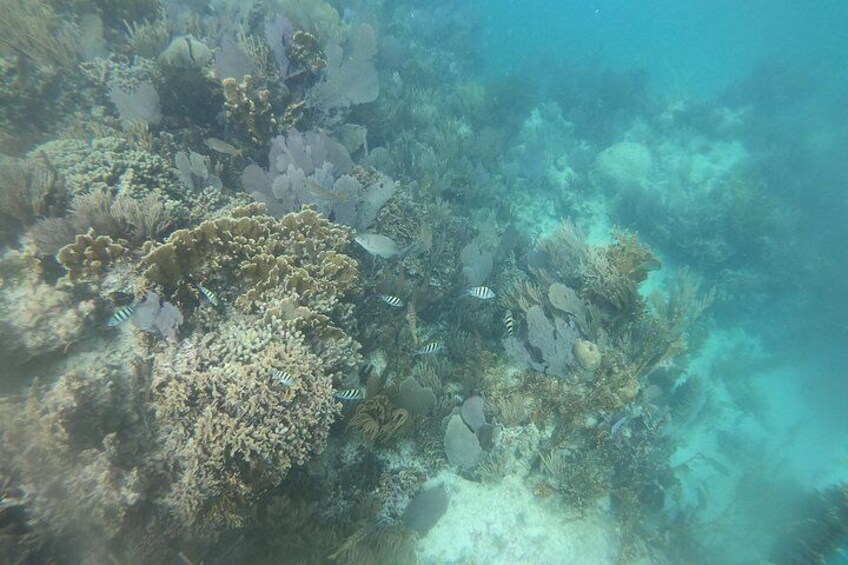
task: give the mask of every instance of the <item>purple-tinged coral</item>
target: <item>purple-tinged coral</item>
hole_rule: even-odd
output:
[[[303,205],[310,204],[316,206],[318,211],[337,223],[365,230],[369,227],[384,204],[394,195],[396,188],[395,182],[384,174],[355,167],[345,146],[322,132],[311,131],[303,133],[291,129],[283,136],[275,137],[272,141],[269,156],[269,169],[267,173],[255,165],[249,165],[242,174],[242,187],[256,199],[266,204],[271,212],[277,216],[300,209]]]
[[[366,24],[354,27],[349,44],[346,50],[336,43],[327,44],[326,49],[326,77],[308,93],[308,100],[312,106],[326,112],[331,110],[374,101],[379,93],[379,82],[377,72],[372,61],[376,51],[376,40],[373,28]]]

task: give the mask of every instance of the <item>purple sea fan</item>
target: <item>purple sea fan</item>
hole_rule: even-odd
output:
[[[379,83],[377,71],[372,62],[376,49],[376,41],[374,31],[370,26],[364,24],[355,27],[350,42],[349,54],[338,44],[329,43],[325,49],[327,57],[326,75],[324,80],[314,86],[307,96],[310,104],[325,111],[335,108],[345,108],[352,105],[373,102],[379,94]]]
[[[293,26],[290,20],[281,14],[275,14],[272,19],[266,22],[264,28],[265,39],[271,51],[283,77],[287,77],[290,63],[286,51],[287,46],[291,43],[294,31]]]

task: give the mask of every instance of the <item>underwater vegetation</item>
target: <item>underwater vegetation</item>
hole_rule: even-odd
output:
[[[751,288],[765,289],[793,241],[768,237],[797,225],[784,200],[771,194],[743,144],[732,138],[747,110],[706,105],[664,108],[649,96],[643,74],[556,63],[557,73],[530,65],[504,78],[486,77],[478,68],[474,25],[482,14],[446,3],[293,1],[0,0],[0,463],[0,561],[12,563],[310,563],[523,562],[528,543],[521,530],[503,534],[485,520],[496,511],[460,507],[472,489],[524,493],[515,515],[555,516],[539,545],[563,538],[577,522],[600,531],[615,562],[692,562],[702,550],[684,465],[671,464],[687,426],[720,403],[703,366],[690,366],[707,339],[711,307],[731,308]],[[832,550],[844,529],[844,488],[817,497],[789,543],[774,545],[775,562],[799,563]],[[448,542],[440,526],[457,514],[472,529]],[[741,396],[744,383],[726,387]]]

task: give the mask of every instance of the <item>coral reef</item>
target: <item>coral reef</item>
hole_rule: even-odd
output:
[[[114,241],[107,235],[95,235],[94,231],[90,229],[88,233],[77,235],[74,243],[68,245],[59,250],[56,257],[58,261],[67,272],[68,279],[72,282],[79,282],[83,280],[95,280],[102,276],[115,262],[125,256],[127,252],[126,242],[121,240]]]
[[[0,295],[0,310],[3,320],[0,324],[0,352],[8,364],[19,365],[47,354],[66,351],[68,347],[81,338],[93,316],[96,304],[91,300],[77,301],[70,292],[56,288],[38,280],[32,275],[21,279],[5,280]]]
[[[255,145],[265,146],[278,129],[278,120],[273,111],[270,100],[271,96],[267,89],[261,89],[257,91],[253,88],[253,80],[251,75],[245,75],[240,83],[232,77],[224,78],[222,82],[224,101],[228,119],[232,121],[234,125],[242,130]]]
[[[56,544],[55,536],[60,533],[75,541],[71,544],[92,560],[107,560],[109,555],[121,554],[128,548],[111,545],[119,540],[126,542],[144,531],[134,529],[141,512],[148,487],[143,470],[148,464],[139,448],[146,444],[146,429],[143,423],[142,400],[121,369],[103,369],[83,375],[76,371],[65,374],[49,387],[34,385],[21,412],[4,403],[0,412],[3,424],[0,446],[16,477],[29,485],[22,501],[31,515],[30,524],[41,539],[41,543]]]
[[[301,465],[323,450],[331,424],[341,407],[332,395],[334,387],[341,387],[358,366],[358,345],[340,328],[349,322],[350,309],[342,300],[357,289],[356,263],[341,253],[349,241],[349,233],[308,209],[276,220],[264,214],[264,206],[257,205],[233,210],[229,216],[205,222],[193,230],[180,230],[142,259],[144,286],[160,288],[184,305],[195,305],[196,280],[212,288],[229,289],[218,294],[230,315],[223,320],[215,311],[201,308],[195,311],[199,328],[181,344],[172,346],[157,356],[154,381],[156,413],[172,470],[178,478],[167,498],[180,520],[196,535],[209,537],[224,528],[244,523],[262,492],[279,484],[293,465]],[[294,383],[289,387],[273,379],[274,369],[292,376]]]
[[[758,372],[740,364],[734,348],[708,341],[705,315],[715,302],[756,308],[775,294],[745,295],[754,285],[839,297],[838,262],[819,253],[844,237],[836,227],[802,246],[793,231],[824,226],[780,176],[793,177],[807,150],[820,166],[841,137],[768,122],[759,99],[734,103],[742,84],[722,95],[722,103],[682,101],[661,110],[639,72],[617,72],[597,63],[515,60],[507,77],[480,72],[490,47],[479,41],[488,13],[444,2],[214,1],[0,0],[0,334],[0,356],[6,365],[0,399],[0,561],[112,563],[414,563],[546,560],[571,553],[626,562],[690,562],[708,544],[695,539],[723,517],[715,502],[745,454],[747,432],[768,446],[776,418],[764,425],[769,399],[752,379],[715,377]],[[820,558],[836,543],[845,496],[842,486],[812,505],[821,511],[792,532],[805,541],[772,545],[789,562]],[[803,142],[784,143],[782,164],[768,160],[777,131],[803,131]],[[793,304],[801,327],[824,298]],[[838,220],[832,192],[817,200],[815,212]],[[709,419],[738,403],[733,428]],[[828,272],[815,289],[800,283],[812,271]],[[830,313],[829,340],[839,336],[840,315]],[[704,358],[710,348],[723,351],[721,363]],[[794,94],[780,92],[769,101],[777,107]],[[739,481],[734,496],[755,483]]]

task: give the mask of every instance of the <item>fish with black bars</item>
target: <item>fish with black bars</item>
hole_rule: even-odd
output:
[[[399,308],[403,306],[403,302],[398,296],[384,294],[380,294],[379,297],[385,303],[394,308]]]
[[[471,287],[466,290],[465,293],[468,296],[482,300],[488,300],[493,298],[497,295],[489,287],[485,286],[477,286],[475,287]]]
[[[129,320],[134,314],[136,310],[136,305],[126,305],[115,310],[106,324],[110,327],[115,327]]]
[[[434,341],[429,343],[428,343],[415,352],[416,355],[431,355],[439,352],[444,349],[444,344],[439,341]]]
[[[285,387],[289,387],[293,385],[295,381],[293,377],[289,373],[276,369],[272,369],[271,373],[274,380]]]
[[[205,299],[213,306],[219,306],[219,300],[216,293],[201,284],[197,284],[196,286],[198,290]]]
[[[333,392],[333,396],[339,400],[350,401],[363,400],[366,396],[364,389],[353,389],[337,390]]]
[[[510,337],[515,337],[515,321],[511,311],[507,310],[505,313],[504,320],[503,320],[507,335]]]

